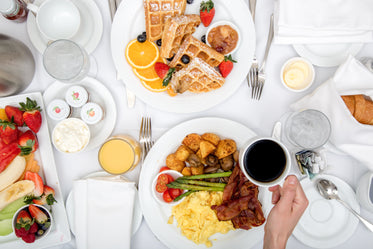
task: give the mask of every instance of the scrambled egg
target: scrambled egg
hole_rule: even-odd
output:
[[[197,244],[201,244],[204,243],[207,247],[211,247],[212,243],[207,239],[212,235],[216,233],[220,233],[224,234],[234,229],[231,221],[219,221],[215,213],[211,208],[212,205],[218,205],[222,203],[222,198],[223,192],[217,192],[199,191],[188,196],[179,204],[172,208],[172,215],[169,220],[168,224],[172,224],[173,218],[174,216],[183,235]]]

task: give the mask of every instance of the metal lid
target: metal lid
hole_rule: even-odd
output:
[[[17,6],[15,0],[1,0],[0,3],[0,12],[4,14],[11,14],[15,11]]]

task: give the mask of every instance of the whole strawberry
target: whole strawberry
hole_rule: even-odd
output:
[[[222,76],[222,77],[226,78],[232,70],[233,68],[233,63],[236,63],[236,61],[232,59],[232,57],[230,54],[229,56],[225,56],[224,61],[219,64],[219,69]]]
[[[162,85],[164,86],[168,86],[170,80],[171,80],[173,73],[175,70],[175,68],[171,68],[166,64],[160,62],[156,62],[154,66],[155,71],[160,78],[163,79]]]
[[[200,15],[201,21],[205,27],[209,26],[212,21],[214,17],[215,13],[214,3],[210,0],[206,1],[202,1],[200,5]]]
[[[35,100],[31,100],[31,99],[27,97],[26,102],[26,103],[20,102],[22,103],[19,103],[21,107],[19,110],[24,111],[23,116],[24,121],[27,126],[35,133],[39,131],[41,126],[42,120],[40,112],[40,108]]]
[[[19,126],[23,126],[24,124],[23,115],[23,111],[16,107],[7,105],[6,107],[5,105],[5,112],[8,118],[8,120],[13,120],[15,124]]]
[[[0,137],[3,143],[8,144],[17,141],[18,135],[18,131],[17,127],[14,123],[7,121],[0,120]]]
[[[31,130],[27,130],[26,132],[19,136],[18,141],[18,143],[21,148],[21,155],[28,155],[33,152],[35,152],[38,148],[38,141],[35,135]]]

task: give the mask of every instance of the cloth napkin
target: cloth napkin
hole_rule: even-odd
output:
[[[341,95],[347,95],[364,94],[373,98],[373,73],[352,56],[350,56],[345,63],[340,66],[333,77],[324,83],[312,93],[304,97],[290,106],[292,110],[311,109],[315,109],[320,111],[327,115],[331,123],[332,128],[330,141],[336,148],[360,161],[373,172],[373,162],[372,158],[373,152],[373,125],[367,125],[357,122],[350,112],[340,96]]]
[[[93,249],[114,248],[129,249],[130,245],[133,209],[136,190],[135,183],[125,181],[119,177],[104,177],[84,179],[75,181],[73,187],[75,219],[76,241],[78,249]]]
[[[373,0],[277,0],[275,3],[275,43],[284,44],[342,43],[361,43],[373,41]]]

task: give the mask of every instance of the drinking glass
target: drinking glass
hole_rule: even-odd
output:
[[[43,63],[45,68],[49,75],[58,80],[64,82],[74,82],[79,81],[86,77],[89,71],[90,67],[90,60],[88,55],[86,51],[80,46],[74,42],[70,40],[61,39],[50,43],[44,52],[43,57]]]
[[[286,121],[285,126],[285,134],[287,138],[291,143],[304,149],[315,149],[320,147],[324,145],[328,140],[330,136],[331,130],[331,125],[329,120],[325,114],[317,110],[312,109],[308,109],[302,111],[293,113]]]

